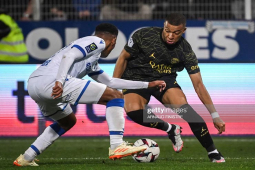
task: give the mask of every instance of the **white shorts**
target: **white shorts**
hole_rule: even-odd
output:
[[[55,84],[55,77],[51,76],[40,76],[38,77],[33,77],[28,80],[28,85],[27,89],[30,96],[38,105],[42,113],[45,117],[49,117],[56,121],[63,118],[67,116],[73,112],[71,108],[70,104],[75,105],[80,103],[87,104],[93,104],[97,103],[103,94],[106,88],[106,85],[96,82],[92,82],[88,80],[84,80],[72,77],[68,77],[68,80],[64,84],[62,97],[55,99],[51,98],[52,89]]]

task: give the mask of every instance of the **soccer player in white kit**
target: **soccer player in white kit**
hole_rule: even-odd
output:
[[[143,146],[139,147],[132,146],[123,141],[124,121],[123,109],[124,105],[123,94],[115,89],[132,89],[154,87],[160,90],[164,89],[165,85],[164,81],[145,82],[124,80],[110,77],[99,67],[98,61],[100,57],[106,58],[115,46],[118,33],[118,29],[114,25],[107,23],[102,23],[97,26],[95,32],[95,36],[89,36],[76,40],[67,46],[58,51],[57,53],[47,60],[37,69],[30,75],[28,82],[28,92],[30,96],[38,105],[41,111],[45,117],[49,117],[56,122],[47,127],[44,131],[25,152],[16,159],[13,164],[17,166],[39,166],[35,162],[35,157],[41,153],[62,135],[74,126],[76,122],[76,118],[69,104],[75,105],[80,104],[102,104],[106,105],[106,118],[109,128],[110,138],[109,159],[117,159],[143,151],[147,148]],[[88,75],[97,82],[80,79]]]

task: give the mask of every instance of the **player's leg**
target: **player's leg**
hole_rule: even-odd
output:
[[[111,148],[113,149],[120,145],[123,141],[124,125],[124,117],[123,113],[124,111],[123,106],[124,108],[124,102],[122,93],[114,89],[109,88],[105,85],[100,83],[92,82],[87,82],[89,83],[86,88],[82,95],[80,96],[79,100],[74,103],[88,104],[90,103],[95,104],[97,104],[95,103],[106,105],[106,119],[108,124],[110,136],[110,140]]]
[[[47,87],[46,79],[48,78],[43,78],[44,81],[40,81],[40,78],[30,79],[28,85],[28,91],[33,100],[35,100],[38,105],[44,116],[49,117],[55,121],[54,123],[47,127],[44,131],[32,144],[25,152],[24,154],[19,156],[14,162],[14,165],[19,166],[38,166],[34,161],[35,157],[43,152],[47,148],[56,140],[75,125],[76,121],[76,117],[72,112],[71,106],[67,103],[62,103],[62,98],[57,99],[53,99],[50,97],[51,93],[51,85],[48,86],[50,88],[46,89],[44,88]]]
[[[118,90],[112,89],[103,84],[94,82],[89,82],[89,84],[85,85],[86,88],[75,103],[95,103],[102,104],[106,105],[106,119],[108,124],[110,136],[110,140],[109,157],[111,159],[116,159],[124,157],[138,152],[143,151],[147,148],[145,147],[136,147],[128,145],[127,143],[123,141],[124,126],[125,122],[124,115],[124,101],[122,93]]]
[[[203,147],[207,150],[208,154],[208,155],[213,154],[214,158],[210,159],[213,161],[221,162],[225,161],[224,159],[216,149],[210,134],[208,130],[208,128],[205,122],[201,116],[187,103],[186,97],[181,89],[177,87],[173,88],[171,88],[166,91],[162,98],[162,103],[167,104],[171,104],[171,108],[182,108],[179,110],[185,110],[185,111],[178,113],[185,121],[187,121],[193,133],[199,141]],[[216,158],[217,160],[213,159]]]
[[[76,118],[74,114],[72,113],[66,117],[59,120],[55,122],[46,128],[43,132],[31,145],[24,153],[23,155],[22,155],[14,161],[14,164],[18,166],[36,166],[36,165],[34,161],[37,155],[38,156],[39,155],[55,141],[61,136],[74,126],[76,122]]]
[[[171,130],[167,131],[168,137],[171,141],[173,145],[173,148],[176,153],[180,153],[178,152],[182,151],[183,146],[183,142],[181,138],[181,129],[183,128],[176,124],[172,124]],[[168,89],[175,88],[180,88],[179,86],[175,80],[175,78],[171,78],[173,79],[169,79],[165,80],[166,84],[166,86],[165,90],[161,92],[159,91],[158,90],[153,92],[153,96],[163,104],[165,104],[162,102],[162,98],[168,90]]]
[[[116,148],[123,143],[123,138],[125,122],[124,115],[124,111],[123,106],[124,108],[124,102],[122,93],[120,91],[107,87],[103,94],[98,102],[98,104],[102,104],[106,105],[106,120],[108,125],[110,138],[110,149],[114,150]]]
[[[154,128],[168,132],[171,130],[172,125],[162,120],[157,118],[153,119],[153,122],[145,122],[143,119],[144,109],[146,104],[148,104],[151,94],[152,89],[137,89],[133,90],[125,90],[124,92],[125,106],[125,110],[128,116],[135,122],[143,126],[147,127]]]

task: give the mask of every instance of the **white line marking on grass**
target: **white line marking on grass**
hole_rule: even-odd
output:
[[[62,137],[62,140],[56,140],[58,141],[65,142],[69,142],[73,143],[75,142],[79,143],[79,142],[83,143],[87,140],[89,140],[93,142],[101,142],[99,143],[105,142],[109,142],[109,139],[91,139],[87,138],[81,139],[70,139],[70,140],[67,138],[63,139]],[[239,138],[235,138],[231,139],[231,137],[227,139],[223,138],[216,138],[212,139],[215,141],[230,142],[255,142],[255,138],[249,138],[251,139],[244,138],[246,139]],[[31,142],[31,139],[3,139],[5,140],[0,140],[0,143],[19,142]],[[164,139],[157,139],[157,137],[138,137],[136,140],[134,137],[133,141],[134,141],[141,138],[147,138],[154,139],[156,141],[165,142],[169,142],[170,140],[168,138]],[[198,140],[194,138],[195,139],[185,139],[184,137],[183,141],[188,142],[197,142]],[[129,139],[128,141],[130,141]]]
[[[40,161],[40,159],[43,160],[107,160],[112,161],[107,157],[92,157],[76,158],[55,158],[51,157],[53,158],[39,158]],[[255,157],[248,157],[244,158],[238,157],[225,157],[226,160],[255,160]],[[203,157],[195,158],[189,157],[191,158],[174,158],[171,160],[199,160],[208,159],[207,157]],[[15,160],[12,158],[0,158],[0,161],[5,160]],[[158,158],[161,160],[167,160],[165,159],[169,160],[169,158]],[[124,159],[128,159],[126,158],[121,158]]]

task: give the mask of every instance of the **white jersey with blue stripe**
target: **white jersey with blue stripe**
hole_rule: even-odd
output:
[[[81,38],[74,41],[72,43],[65,47],[60,50],[47,60],[37,69],[31,74],[30,78],[34,77],[47,75],[56,76],[56,79],[59,69],[67,70],[67,75],[62,75],[65,76],[69,75],[73,77],[81,78],[90,73],[96,72],[100,72],[100,68],[98,63],[99,57],[100,59],[101,53],[105,47],[105,41],[102,39],[96,36],[86,36],[88,37]],[[68,56],[68,55],[74,58],[72,65],[68,66],[70,68],[60,68],[60,65],[63,57]]]

